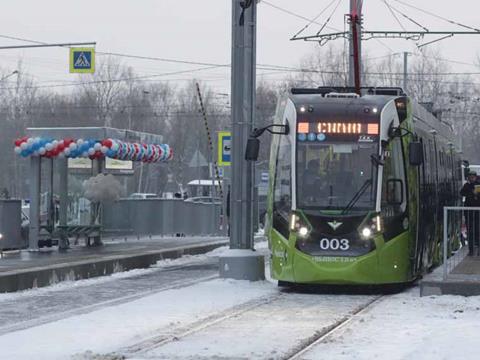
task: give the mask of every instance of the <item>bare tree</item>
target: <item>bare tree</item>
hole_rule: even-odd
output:
[[[121,95],[125,88],[127,82],[132,80],[132,73],[114,57],[106,57],[102,62],[98,62],[96,70],[94,74],[84,75],[80,75],[79,82],[82,86],[83,95],[91,104],[95,111],[96,118],[99,125],[103,126],[112,127],[113,115],[117,110],[120,104]]]

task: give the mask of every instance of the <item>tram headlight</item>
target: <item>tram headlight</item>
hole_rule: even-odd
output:
[[[4,239],[3,238],[3,234],[1,232],[0,234],[0,240]]]
[[[360,229],[360,234],[363,239],[369,239],[374,235],[378,233],[381,233],[383,229],[382,220],[380,216],[376,214],[376,216],[367,221],[365,225]]]
[[[298,230],[298,234],[303,237],[306,237],[308,235],[309,231],[307,227],[303,226]]]
[[[372,230],[368,227],[364,227],[361,232],[362,236],[363,237],[367,239],[371,237],[372,233]]]
[[[311,231],[311,229],[307,222],[299,215],[295,213],[291,213],[290,224],[290,230],[297,233],[297,235],[303,238],[308,237]]]

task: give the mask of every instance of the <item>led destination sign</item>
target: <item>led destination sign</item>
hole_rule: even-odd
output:
[[[332,135],[336,134],[345,135],[358,135],[362,134],[369,135],[379,135],[379,123],[356,123],[334,122],[318,122],[314,123],[304,122],[299,122],[298,125],[298,134],[307,134],[311,133],[320,134]]]

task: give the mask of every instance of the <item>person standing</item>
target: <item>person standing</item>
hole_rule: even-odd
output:
[[[467,238],[469,250],[469,255],[472,256],[474,251],[474,245],[479,246],[480,236],[480,210],[465,210],[465,216],[467,231]],[[467,207],[480,207],[480,182],[475,171],[469,171],[467,181],[461,189],[460,194],[465,197],[465,201],[464,205]]]

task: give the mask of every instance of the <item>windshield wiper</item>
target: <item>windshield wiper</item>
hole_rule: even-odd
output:
[[[372,154],[371,153],[370,158],[372,162],[375,166],[376,167],[380,166],[384,166],[384,161],[382,161],[380,156],[377,154]]]
[[[342,215],[348,212],[356,203],[368,188],[368,187],[372,185],[372,179],[367,179],[362,186],[353,197],[347,205],[342,211]]]

